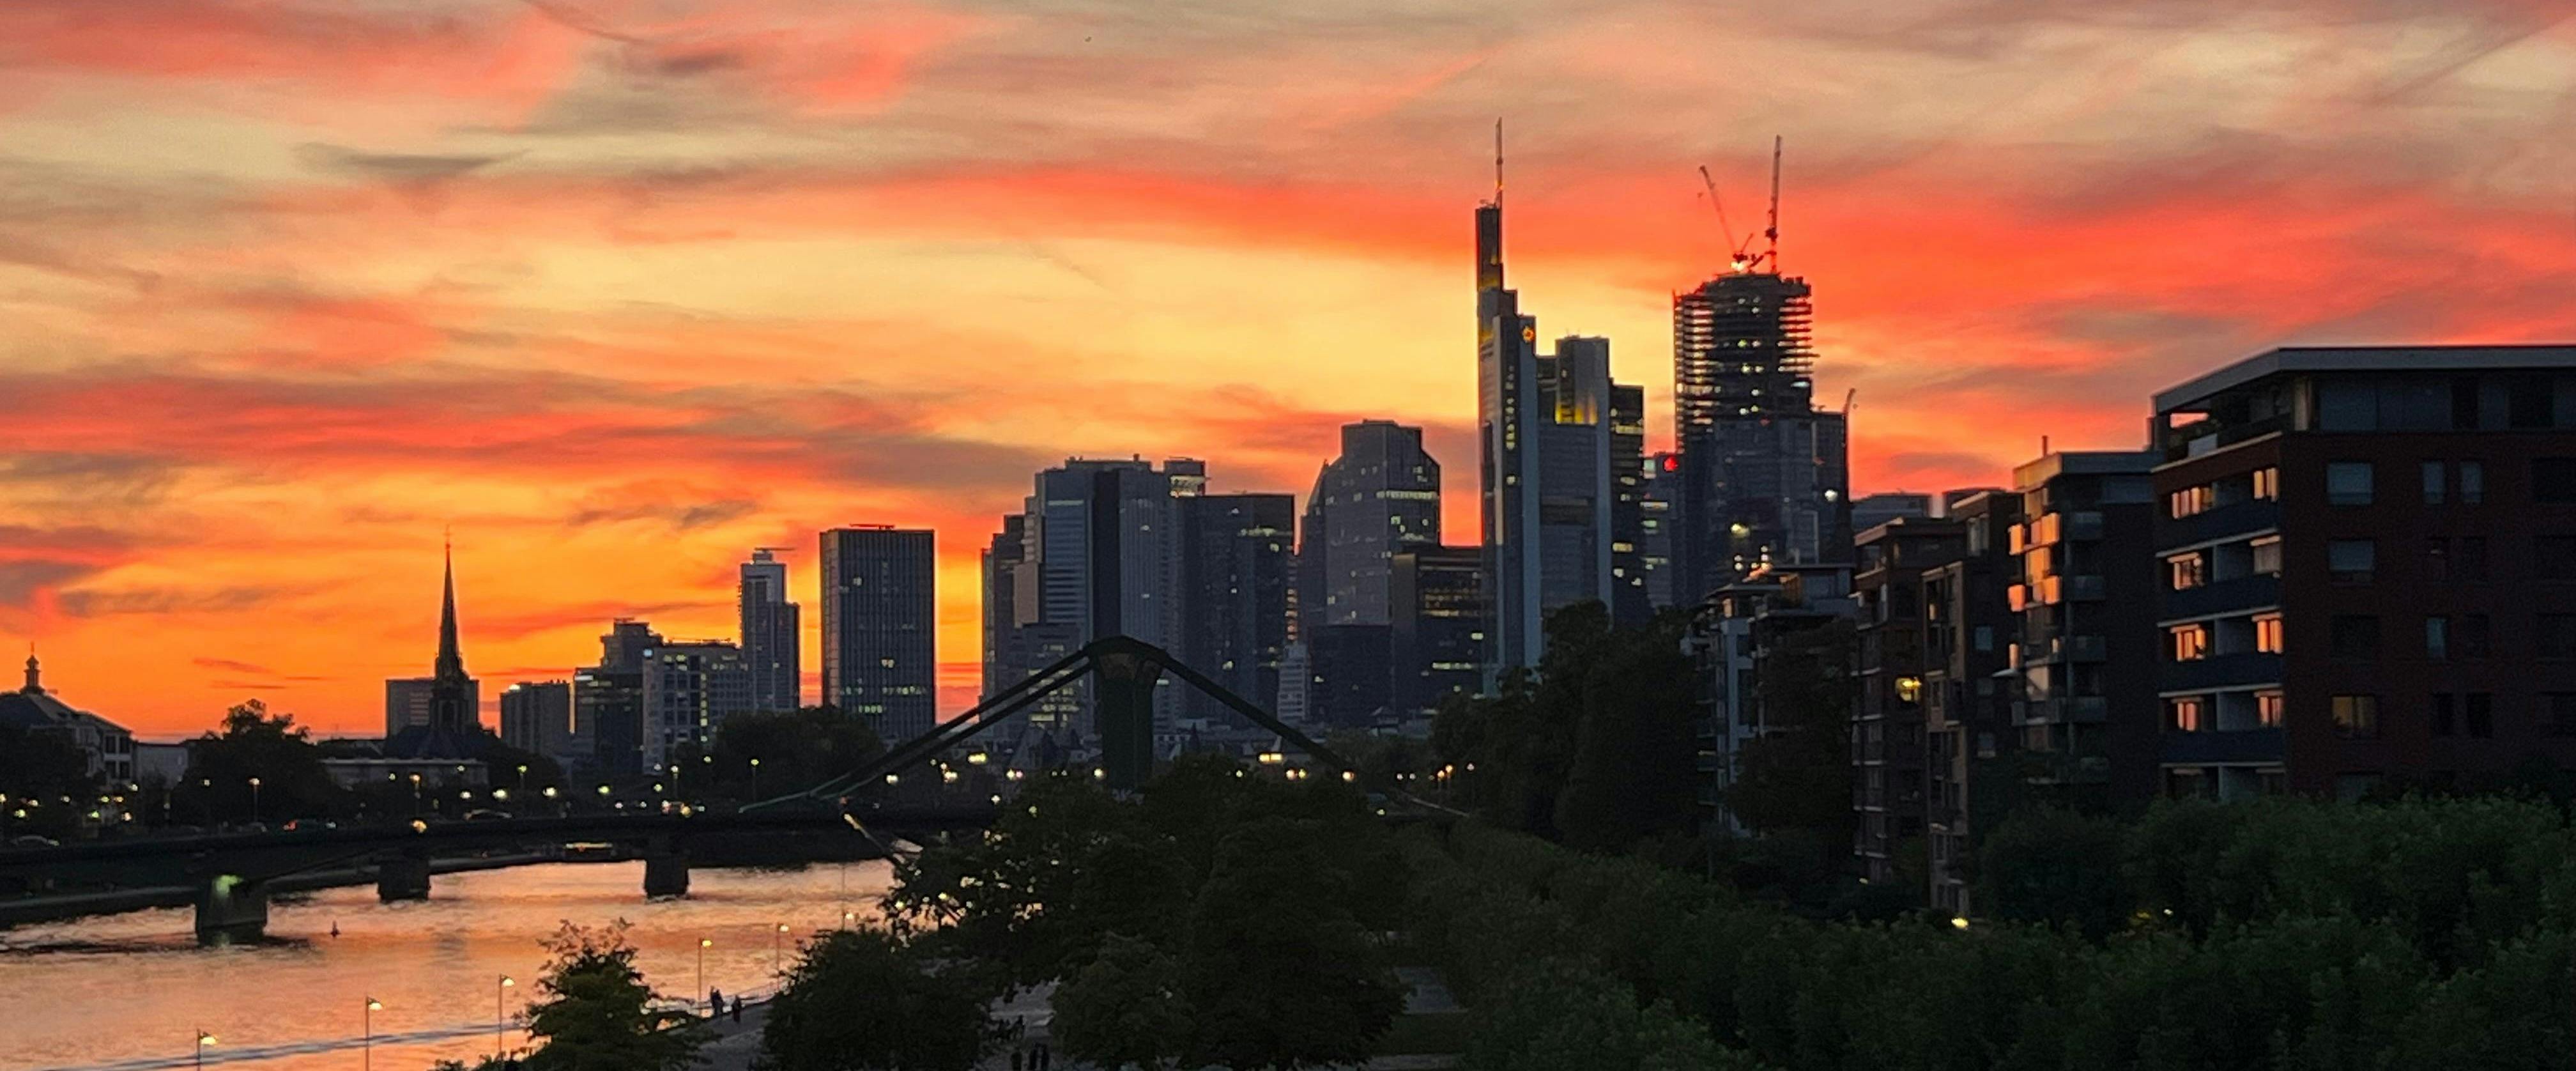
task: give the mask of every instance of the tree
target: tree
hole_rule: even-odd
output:
[[[883,744],[862,719],[828,707],[808,707],[793,711],[739,713],[726,717],[709,744],[682,743],[672,757],[681,784],[691,795],[748,800],[809,788],[849,772],[884,752]],[[755,774],[752,759],[760,762]]]
[[[1169,954],[1149,943],[1116,933],[1103,938],[1097,957],[1053,992],[1051,1032],[1066,1056],[1115,1069],[1132,1065],[1147,1071],[1160,1071],[1185,1053],[1195,1020],[1184,992],[1179,965]]]
[[[1704,1027],[1660,1002],[1640,1008],[1629,985],[1564,960],[1542,959],[1526,968],[1516,980],[1500,989],[1497,1000],[1473,1012],[1477,1025],[1462,1064],[1478,1071],[1552,1071],[1563,1068],[1619,1068],[1643,1071],[1703,1071],[1710,1068],[1754,1068],[1752,1059],[1722,1052]]]
[[[1323,824],[1271,818],[1250,821],[1225,838],[1190,915],[1188,935],[1180,960],[1185,1000],[1198,1017],[1190,1061],[1236,1068],[1285,1068],[1314,1063],[1356,1064],[1365,1060],[1403,1006],[1403,993],[1351,909],[1353,878],[1328,849]]]
[[[296,725],[292,714],[271,715],[263,702],[254,698],[229,709],[219,728],[191,742],[187,775],[179,786],[180,808],[219,821],[253,819],[270,820],[324,816],[333,812],[344,796],[322,764],[323,753],[310,739],[309,730]],[[260,782],[255,791],[250,782],[255,778]]]
[[[780,995],[773,1001],[763,1033],[761,1066],[767,1071],[971,1071],[1000,1033],[988,1013],[990,994],[961,971],[937,969],[908,943],[889,931],[870,928],[827,932],[805,946]]]
[[[80,815],[88,810],[88,803],[100,793],[99,778],[89,772],[87,755],[65,732],[0,726],[0,795],[8,801],[0,810],[0,827],[15,833],[39,833],[62,837],[77,828]],[[16,811],[25,811],[25,817],[14,816]]]
[[[1582,670],[1580,719],[1574,758],[1555,810],[1554,824],[1570,847],[1592,851],[1623,852],[1644,838],[1691,831],[1697,817],[1697,716],[1694,666],[1681,647],[1685,617],[1669,611],[1646,628],[1618,631],[1598,647],[1598,660]]]
[[[687,1012],[654,1008],[661,996],[648,987],[634,964],[636,951],[626,939],[623,920],[605,928],[586,928],[567,923],[544,945],[554,956],[538,985],[541,998],[530,1006],[529,1033],[543,1041],[525,1062],[526,1071],[680,1071],[691,1066],[706,1035]]]
[[[1857,637],[1850,622],[1838,619],[1779,637],[1761,667],[1759,700],[1765,732],[1746,742],[1726,802],[1735,815],[1755,829],[1766,832],[1799,829],[1819,832],[1827,844],[1849,844],[1852,773],[1849,748],[1849,721],[1854,692],[1851,672]]]

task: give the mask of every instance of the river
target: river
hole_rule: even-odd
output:
[[[679,998],[699,994],[699,941],[705,939],[705,983],[729,992],[765,990],[773,984],[774,946],[792,959],[796,937],[842,924],[845,910],[869,919],[891,872],[883,861],[782,870],[696,869],[686,899],[644,900],[641,863],[553,864],[437,877],[430,900],[381,905],[371,885],[325,890],[273,903],[266,943],[199,949],[187,910],[158,910],[0,931],[0,992],[16,1006],[0,1009],[0,1070],[144,1071],[158,1067],[189,1067],[198,1030],[214,1036],[205,1065],[273,1071],[358,1070],[369,1058],[380,1071],[425,1071],[434,1060],[470,1058],[493,1052],[495,995],[511,1017],[519,1017],[548,956],[539,943],[567,920],[590,926],[626,919],[640,966],[656,989]],[[370,995],[384,1007],[371,1015],[374,1036],[412,1035],[361,1051],[363,1005]],[[505,992],[497,983],[506,974],[518,984]]]

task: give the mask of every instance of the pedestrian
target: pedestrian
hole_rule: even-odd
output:
[[[738,1024],[741,1022],[744,1008],[744,998],[738,994],[733,999],[731,1010],[731,1017],[733,1022]]]
[[[719,988],[711,986],[709,992],[709,1017],[712,1018],[723,1013],[725,1002]]]

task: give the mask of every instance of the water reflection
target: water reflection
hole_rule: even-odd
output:
[[[481,1031],[376,1046],[373,1065],[381,1071],[423,1071],[433,1060],[489,1054],[497,979],[506,974],[522,982],[505,1000],[515,1017],[546,960],[538,942],[567,920],[591,926],[626,919],[643,969],[656,988],[679,997],[700,996],[699,941],[705,937],[704,983],[732,992],[766,987],[798,935],[841,925],[845,909],[867,919],[890,874],[885,863],[820,864],[801,870],[698,870],[688,898],[647,901],[641,895],[641,862],[547,865],[439,877],[430,900],[380,905],[371,886],[328,890],[273,904],[267,941],[201,950],[192,939],[190,912],[168,909],[0,932],[0,989],[20,1005],[20,1014],[0,1015],[0,1071],[106,1066],[188,1056],[198,1029],[217,1037],[207,1063],[272,1071],[335,1071],[359,1066],[357,1050],[244,1059],[252,1050],[360,1035],[364,1001],[371,995],[385,1006],[371,1016],[378,1037],[481,1026]]]

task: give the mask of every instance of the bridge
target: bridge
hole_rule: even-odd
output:
[[[746,805],[734,812],[618,813],[84,842],[61,846],[0,850],[0,882],[70,882],[105,886],[104,891],[0,902],[0,926],[159,906],[194,906],[197,937],[208,944],[257,937],[266,926],[269,893],[373,880],[383,901],[427,898],[432,874],[549,861],[565,844],[609,844],[644,860],[646,896],[686,894],[691,841],[766,832],[827,831],[872,838],[878,833],[925,836],[988,825],[999,810],[991,801],[897,805],[872,798],[902,773],[927,764],[1051,694],[1089,678],[1093,683],[1100,749],[1098,776],[1114,791],[1141,787],[1154,771],[1152,698],[1165,672],[1351,780],[1360,773],[1341,756],[1152,645],[1122,635],[1094,641],[936,728],[840,776],[803,790]],[[1369,787],[1417,807],[1429,807],[1390,784]]]

